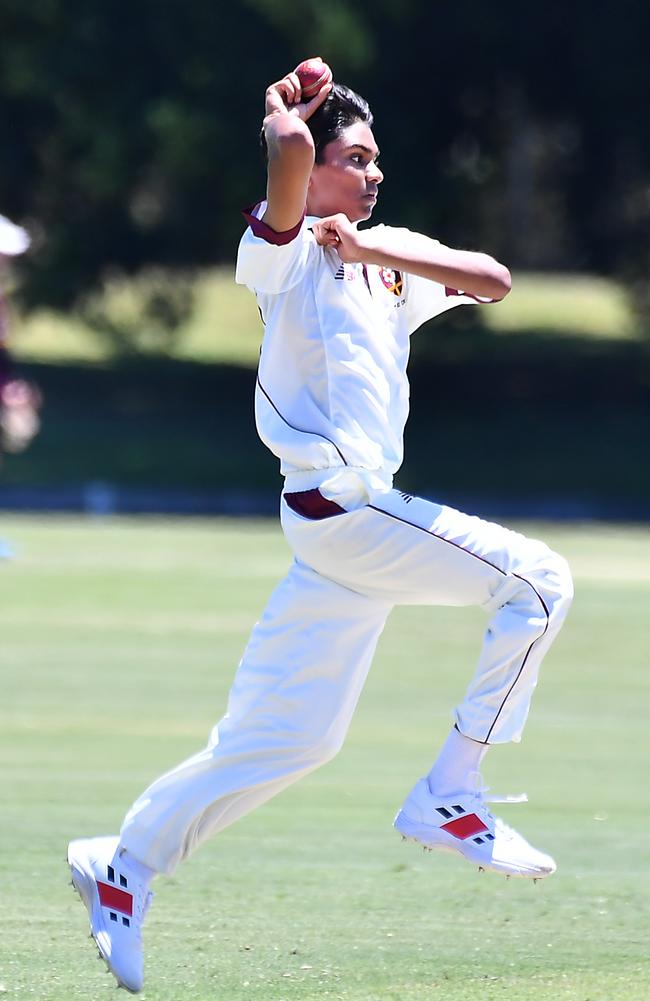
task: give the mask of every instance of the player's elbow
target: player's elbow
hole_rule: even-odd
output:
[[[490,297],[496,301],[503,300],[510,292],[512,285],[512,280],[510,271],[506,266],[491,258],[490,277],[490,282],[492,287],[490,293]]]
[[[281,116],[290,120],[282,122],[272,133],[267,132],[267,140],[270,159],[278,158],[286,162],[312,164],[314,157],[314,143],[310,132],[301,120],[292,116]]]

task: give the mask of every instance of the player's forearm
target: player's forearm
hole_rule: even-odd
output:
[[[297,116],[281,113],[268,115],[264,122],[264,128],[268,151],[267,208],[264,217],[265,223],[277,232],[283,232],[290,229],[298,223],[304,210],[309,180],[314,161],[314,143],[308,128]]]
[[[494,299],[503,299],[511,289],[511,278],[509,270],[503,265],[487,254],[450,248],[426,237],[414,234],[406,243],[400,241],[399,245],[392,245],[392,241],[383,237],[378,238],[373,234],[372,239],[364,249],[364,263],[382,266],[417,275],[435,282],[479,296]]]

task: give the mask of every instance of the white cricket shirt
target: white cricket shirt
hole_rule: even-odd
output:
[[[319,246],[310,228],[317,218],[307,217],[291,231],[277,234],[260,220],[267,206],[263,201],[245,215],[250,224],[239,244],[235,279],[255,293],[265,330],[262,344],[255,397],[256,428],[263,442],[279,458],[287,492],[320,488],[322,494],[348,510],[366,503],[378,493],[388,490],[403,458],[403,433],[409,410],[409,385],[406,373],[410,335],[427,320],[459,304],[483,301],[423,278],[378,267],[342,263],[335,248]],[[390,233],[410,237],[408,229],[392,229]]]

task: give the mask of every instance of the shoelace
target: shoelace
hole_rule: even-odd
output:
[[[473,779],[475,787],[471,796],[476,800],[477,808],[482,807],[494,823],[495,830],[498,829],[502,835],[508,838],[516,837],[516,832],[500,818],[495,816],[485,804],[518,804],[528,802],[528,797],[526,793],[511,795],[502,795],[496,794],[488,796],[489,788],[483,784],[482,776],[477,772],[473,772]]]
[[[471,795],[484,803],[509,804],[518,804],[528,802],[528,797],[526,793],[522,793],[513,795],[494,795],[486,796],[485,794],[489,792],[489,787],[484,785],[481,774],[477,771],[472,773],[470,777],[474,786]]]
[[[522,793],[513,795],[496,795],[486,796],[479,794],[485,803],[507,804],[518,804],[528,802],[528,797],[526,793]],[[481,791],[483,793],[488,791],[487,788]]]

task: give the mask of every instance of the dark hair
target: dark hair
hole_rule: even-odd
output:
[[[363,122],[369,126],[373,125],[373,116],[366,100],[351,89],[341,84],[335,84],[323,103],[306,122],[314,140],[316,163],[322,163],[325,146],[340,136],[345,129],[357,121]]]
[[[322,163],[325,147],[339,136],[349,126],[358,121],[363,122],[371,127],[374,119],[366,100],[347,86],[340,84],[335,84],[323,103],[306,122],[314,141],[316,163]],[[268,152],[263,128],[259,137],[265,159],[267,159]]]

